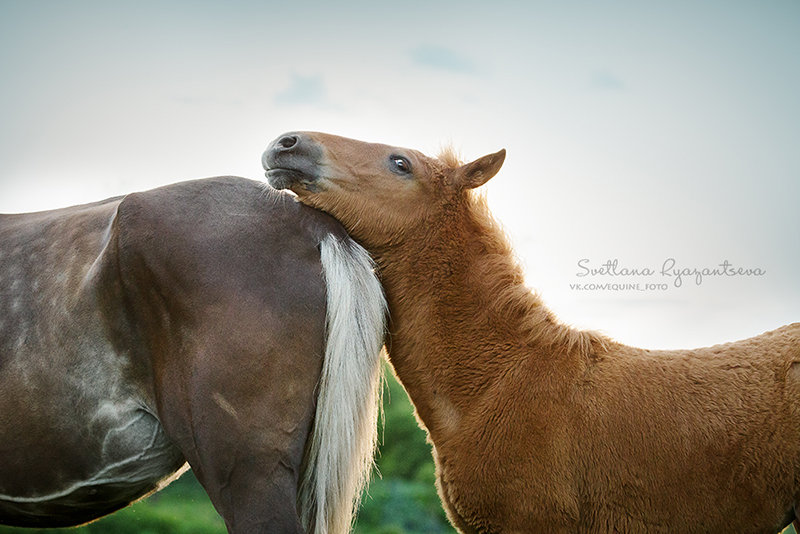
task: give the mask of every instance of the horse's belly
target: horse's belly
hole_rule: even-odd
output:
[[[53,487],[47,492],[18,492],[14,494],[0,494],[0,523],[24,526],[66,526],[84,523],[123,507],[165,484],[185,463],[181,454],[166,437],[158,420],[145,410],[123,405],[121,414],[105,415],[111,424],[106,425],[102,442],[87,442],[85,449],[72,451],[77,464],[86,465],[89,461],[97,465],[94,471],[82,477],[63,480],[60,487]],[[54,472],[66,473],[70,473],[70,466],[52,466]],[[47,462],[47,458],[30,458],[26,461]],[[113,412],[120,407],[102,407]]]

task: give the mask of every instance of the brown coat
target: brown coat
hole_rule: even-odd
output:
[[[593,332],[579,331],[562,325],[524,284],[523,275],[502,232],[472,189],[492,177],[503,163],[504,151],[459,166],[451,155],[432,160],[417,152],[348,140],[323,134],[295,133],[279,138],[264,154],[270,182],[294,190],[302,202],[332,213],[375,256],[387,297],[391,319],[387,345],[390,362],[411,398],[434,447],[439,492],[453,524],[462,532],[596,533],[601,532],[777,532],[793,520],[800,487],[800,322],[747,340],[697,350],[653,351],[625,346]]]

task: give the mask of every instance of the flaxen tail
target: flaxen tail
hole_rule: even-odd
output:
[[[298,500],[301,519],[307,532],[317,534],[343,534],[349,532],[363,490],[370,476],[377,439],[377,425],[381,387],[380,353],[385,332],[386,306],[382,290],[374,271],[374,264],[365,250],[349,238],[342,239],[329,235],[320,243],[321,257],[327,289],[327,336],[323,367],[319,385],[315,420],[310,442],[307,447]]]

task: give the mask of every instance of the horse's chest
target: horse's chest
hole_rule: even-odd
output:
[[[497,531],[497,524],[494,520],[491,501],[497,498],[496,486],[487,492],[486,480],[482,480],[483,476],[474,474],[475,469],[465,468],[469,463],[463,462],[463,458],[441,457],[435,447],[434,454],[438,468],[438,483],[440,496],[450,519],[456,525],[458,529],[466,534]]]

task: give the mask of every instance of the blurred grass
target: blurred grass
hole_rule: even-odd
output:
[[[182,477],[160,492],[146,499],[90,524],[72,529],[39,529],[0,527],[0,534],[29,534],[38,533],[61,534],[68,533],[116,534],[225,534],[227,531],[221,518],[216,512],[205,492],[191,472],[187,472]]]
[[[384,391],[384,414],[385,422],[377,464],[380,475],[374,478],[364,498],[355,528],[356,534],[380,534],[453,533],[442,508],[434,485],[434,470],[430,446],[426,443],[425,434],[417,425],[411,405],[404,391],[387,367],[387,380]],[[225,525],[191,471],[162,491],[144,500],[90,524],[72,529],[28,529],[0,526],[0,534],[72,533],[111,534],[226,534]]]

